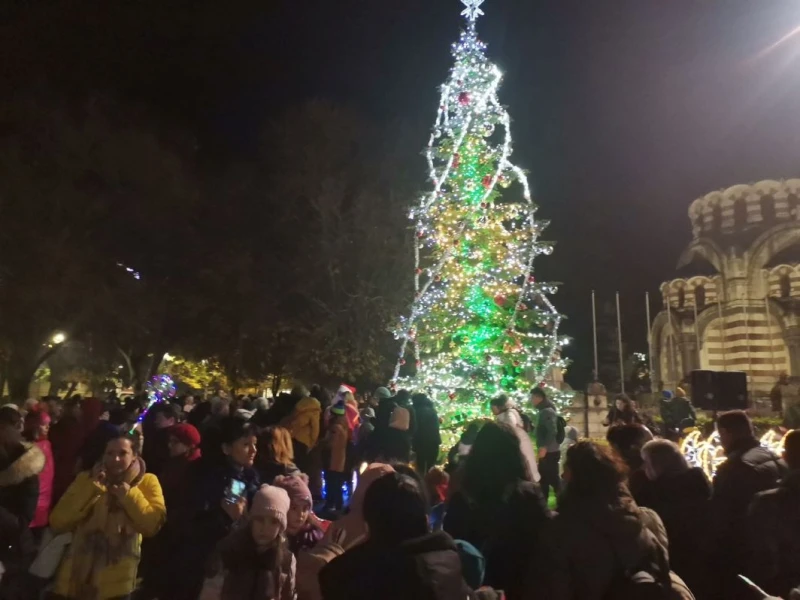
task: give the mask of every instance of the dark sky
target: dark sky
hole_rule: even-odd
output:
[[[694,198],[721,187],[763,179],[800,176],[800,35],[763,57],[758,53],[800,24],[800,1],[790,0],[486,0],[479,30],[491,57],[507,74],[500,96],[514,118],[515,162],[528,169],[542,217],[553,221],[547,236],[558,243],[555,254],[537,263],[541,276],[564,282],[555,304],[570,318],[564,330],[574,337],[575,383],[582,383],[591,362],[590,290],[597,289],[600,300],[612,300],[615,289],[623,293],[624,337],[632,349],[645,350],[644,291],[656,295],[660,281],[671,278],[680,250],[691,238],[686,209]],[[248,154],[261,119],[312,96],[326,98],[354,107],[379,122],[403,121],[420,131],[416,150],[422,150],[435,115],[438,90],[450,67],[449,45],[458,37],[461,5],[457,0],[228,0],[125,3],[139,8],[141,18],[108,27],[105,15],[89,14],[112,2],[62,2],[62,16],[28,20],[34,47],[30,64],[72,62],[59,70],[62,80],[73,78],[78,86],[111,86],[199,129],[203,145],[235,154]],[[25,10],[12,10],[13,19],[30,19]],[[18,60],[17,72],[29,71],[27,59]],[[422,188],[426,176],[421,159],[418,176]]]

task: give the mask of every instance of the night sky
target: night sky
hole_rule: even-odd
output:
[[[590,291],[596,288],[600,300],[612,300],[615,289],[623,293],[624,337],[631,349],[645,350],[644,291],[656,295],[659,283],[672,277],[679,253],[691,237],[687,213],[690,201],[717,188],[769,178],[800,177],[800,35],[766,54],[760,52],[800,24],[800,1],[790,0],[486,0],[479,30],[491,57],[507,74],[499,95],[512,113],[516,163],[528,169],[542,218],[553,221],[547,236],[557,242],[555,254],[536,263],[539,277],[564,282],[554,302],[569,318],[563,329],[575,338],[573,383],[584,383],[591,361]],[[152,107],[167,119],[192,128],[209,165],[248,156],[255,143],[261,121],[308,98],[325,98],[354,108],[383,125],[403,123],[416,141],[409,153],[423,149],[450,62],[449,47],[459,34],[461,4],[456,0],[266,0],[123,2],[87,1],[11,2],[0,8],[0,32],[6,58],[0,70],[6,87],[43,77],[69,91],[110,90]],[[422,190],[426,175],[421,157],[417,176]]]

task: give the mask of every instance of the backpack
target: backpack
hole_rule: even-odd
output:
[[[563,443],[565,439],[566,435],[566,427],[567,423],[564,417],[560,415],[557,415],[556,424],[556,441],[559,445]]]

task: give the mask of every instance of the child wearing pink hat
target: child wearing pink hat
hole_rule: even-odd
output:
[[[287,519],[291,504],[287,491],[279,487],[264,485],[255,494],[247,519],[247,526],[236,529],[218,545],[218,552],[222,573],[207,582],[200,599],[211,598],[222,600],[287,600],[295,598],[295,557],[289,549],[284,535],[287,528]],[[217,591],[211,581],[218,581],[223,578],[221,590]]]
[[[287,526],[286,535],[290,549],[297,556],[299,552],[313,548],[323,538],[324,532],[320,526],[320,522],[313,513],[312,496],[307,483],[307,477],[303,475],[293,475],[289,476],[279,476],[274,480],[273,485],[283,489],[288,493],[290,500],[290,508],[287,515]]]

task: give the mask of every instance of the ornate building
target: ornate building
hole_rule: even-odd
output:
[[[800,377],[800,178],[781,181],[766,180],[752,185],[738,185],[694,200],[689,209],[693,239],[680,257],[677,278],[661,284],[663,309],[653,321],[651,335],[656,381],[663,381],[666,388],[673,388],[686,374],[695,369],[742,371],[747,372],[750,391],[759,394],[769,391],[782,371]]]

